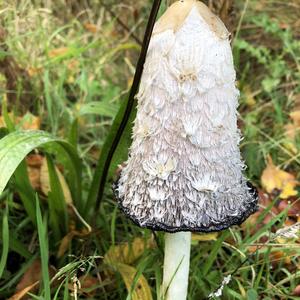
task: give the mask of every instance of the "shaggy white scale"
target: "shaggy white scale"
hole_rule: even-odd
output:
[[[138,95],[138,109],[133,131],[133,140],[128,161],[122,172],[116,187],[116,192],[122,209],[138,226],[171,232],[182,231],[217,231],[241,222],[257,209],[257,197],[254,189],[247,182],[243,175],[245,166],[241,159],[239,149],[240,133],[237,127],[237,110],[239,93],[235,86],[236,77],[228,34],[224,30],[222,35],[213,29],[195,5],[190,10],[179,28],[164,28],[163,21],[159,20],[154,29],[148,51]]]

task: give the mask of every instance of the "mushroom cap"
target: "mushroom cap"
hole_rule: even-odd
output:
[[[139,90],[137,114],[133,130],[133,140],[126,165],[121,172],[120,178],[114,186],[115,194],[124,213],[139,226],[168,232],[185,231],[198,231],[203,232],[218,231],[243,222],[251,214],[257,210],[257,193],[242,174],[245,166],[241,159],[239,149],[240,133],[237,127],[237,109],[239,93],[235,86],[235,73],[227,29],[220,20],[210,12],[204,4],[193,0],[187,0],[174,3],[157,22],[150,43]]]

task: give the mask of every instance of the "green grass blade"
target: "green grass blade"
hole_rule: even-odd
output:
[[[52,130],[52,132],[56,132],[57,128],[57,122],[54,111],[53,106],[53,99],[51,98],[50,89],[49,71],[47,69],[44,74],[44,78],[43,79],[44,83],[45,97],[47,110],[48,114],[49,122],[51,126]]]
[[[95,114],[107,117],[115,117],[118,111],[118,106],[111,103],[103,102],[90,102],[81,106],[80,110],[79,111],[79,115]]]
[[[217,240],[214,244],[214,245],[209,255],[204,264],[202,273],[203,277],[207,275],[215,260],[217,256],[219,251],[222,246],[223,241],[228,237],[229,233],[229,231],[226,231],[222,233],[222,234]]]
[[[8,206],[6,206],[6,208],[3,213],[2,228],[2,252],[0,262],[0,278],[1,278],[5,269],[7,259],[8,255],[9,243],[9,234],[8,215]]]
[[[78,126],[79,128],[78,123],[78,119],[76,118],[72,121],[70,131],[69,133],[68,138],[69,143],[75,147],[77,147],[78,139]]]
[[[36,214],[37,222],[38,234],[40,250],[41,259],[42,271],[42,278],[44,289],[44,299],[47,300],[51,300],[50,281],[48,267],[49,256],[48,249],[48,243],[46,226],[43,221],[39,204],[39,200],[37,195],[36,197]]]
[[[49,194],[49,201],[48,199],[49,206],[51,225],[53,229],[56,234],[56,238],[59,239],[66,233],[67,229],[67,210],[66,203],[61,185],[53,161],[49,155],[47,155],[47,162],[49,175],[50,187],[51,192]]]

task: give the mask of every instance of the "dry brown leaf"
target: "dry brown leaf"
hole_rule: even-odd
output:
[[[37,281],[32,284],[26,287],[20,291],[16,293],[7,300],[19,300],[23,299],[24,300],[26,295],[27,295],[28,292],[32,292],[33,289],[37,287],[38,287],[39,283],[39,281]]]
[[[278,209],[280,212],[286,210],[284,209],[288,209],[287,215],[292,217],[296,217],[300,216],[300,201],[290,201],[282,200],[278,205]]]
[[[294,141],[295,138],[297,133],[297,126],[293,125],[295,124],[289,123],[284,126],[285,131],[285,135],[290,139]],[[299,132],[299,129],[298,130]]]
[[[43,162],[41,168],[41,173],[40,177],[41,187],[42,192],[46,195],[51,191],[50,186],[50,181],[47,161],[44,157]],[[71,204],[72,203],[72,199],[70,191],[67,183],[64,177],[60,171],[56,166],[55,168],[59,181],[61,185],[65,200],[67,204]]]
[[[40,117],[38,116],[34,116],[34,115],[30,113],[26,113],[23,117],[18,117],[16,121],[17,124],[21,124],[20,125],[23,130],[36,130],[40,129],[41,121]]]
[[[39,258],[33,261],[33,262],[26,271],[22,277],[16,288],[16,294],[15,294],[8,300],[31,299],[26,295],[29,291],[32,293],[34,293],[38,291],[39,284],[42,274],[41,266],[41,262]],[[49,267],[49,275],[51,279],[54,276],[56,272],[54,268],[50,266]]]
[[[29,167],[31,167],[40,168],[42,164],[44,157],[42,155],[36,154],[31,154],[26,157],[26,162]]]
[[[289,114],[292,120],[295,125],[300,126],[300,110],[296,110],[294,111],[293,111]]]
[[[285,125],[284,127],[285,131],[285,135],[291,140],[294,142],[296,137],[299,133],[300,131],[300,112],[299,107],[298,109],[291,112],[290,113],[289,115],[292,120],[292,122]],[[293,152],[295,152],[294,150]],[[295,149],[295,146],[294,147]]]
[[[73,59],[69,61],[67,65],[68,69],[71,71],[77,71],[79,69],[80,63],[78,60],[74,59]]]
[[[32,186],[35,190],[39,190],[40,188],[40,169],[42,164],[43,158],[41,155],[37,154],[30,154],[26,159],[27,169],[30,182]]]
[[[280,169],[274,165],[272,160],[271,157],[268,157],[268,162],[266,167],[262,174],[261,179],[262,185],[267,192],[270,193],[277,189],[281,191],[280,194],[280,198],[284,199],[297,195],[297,192],[295,188],[298,184],[298,182],[295,177],[294,175]]]
[[[26,130],[36,130],[40,129],[41,122],[40,117],[36,116],[28,112],[24,116],[20,117],[17,117],[11,112],[8,114],[10,119],[21,129]],[[3,127],[7,127],[6,123],[3,116],[0,116],[0,128]]]
[[[77,231],[73,229],[62,238],[57,255],[58,258],[61,258],[65,253],[68,249],[70,244],[74,237],[79,237],[83,238],[88,236],[92,233],[86,229],[82,229],[81,231]]]
[[[33,261],[33,262],[24,274],[21,279],[16,288],[16,292],[17,290],[18,292],[23,290],[27,287],[36,282],[40,280],[41,276],[41,263],[40,259],[37,259]]]
[[[99,284],[98,279],[92,276],[88,275],[86,275],[79,277],[79,279],[81,286],[80,292],[81,291],[85,294],[90,298],[94,297],[96,292],[97,287]]]
[[[296,94],[295,94],[292,96],[292,100],[294,105],[294,109],[296,110],[300,110],[300,93]],[[299,22],[299,26],[300,24],[300,20],[298,20]]]
[[[90,32],[95,34],[96,32],[97,34],[98,29],[96,25],[94,24],[89,23],[85,23],[84,26],[85,29]]]
[[[121,245],[111,246],[110,248],[104,257],[104,262],[108,263],[109,264],[119,263],[130,264],[134,262],[136,260],[143,254],[146,249],[152,248],[154,247],[154,243],[153,239],[150,239],[146,240],[138,237],[134,239],[134,240],[131,244],[127,243],[119,244]]]
[[[296,296],[300,296],[300,285],[297,285],[293,292],[293,295]]]
[[[67,235],[63,237],[63,239],[61,240],[57,255],[58,258],[61,258],[65,253],[68,249],[71,242],[73,238],[76,234],[75,231],[70,231],[72,232],[67,233]]]
[[[68,53],[69,49],[68,47],[60,47],[62,48],[57,48],[49,51],[48,54],[50,58],[54,58],[58,56],[64,55],[64,54]]]
[[[43,69],[40,67],[36,68],[38,67],[29,67],[27,70],[28,73],[30,77],[33,77],[34,76],[42,73]]]
[[[275,251],[271,253],[270,254],[270,259],[271,263],[275,265],[280,264],[278,263],[282,261],[287,265],[291,264],[291,256],[286,254],[285,252],[281,251]]]
[[[137,281],[133,291],[132,292],[132,287],[134,282],[137,271],[134,267],[124,264],[118,262],[115,266],[118,271],[121,275],[128,291],[128,293],[131,293],[131,299],[134,300],[152,300],[152,297],[151,290],[146,279],[143,275],[140,275]]]

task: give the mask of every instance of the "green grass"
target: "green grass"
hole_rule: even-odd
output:
[[[31,90],[26,90],[26,83],[20,79],[15,90],[7,90],[7,80],[0,68],[0,103],[7,128],[0,131],[0,299],[7,299],[14,294],[23,276],[37,258],[41,259],[41,282],[38,289],[32,292],[32,299],[72,299],[77,280],[81,280],[82,288],[77,283],[77,299],[132,299],[118,268],[103,259],[108,250],[125,242],[131,244],[136,237],[155,240],[155,247],[146,248],[132,261],[118,261],[134,267],[137,272],[131,283],[131,289],[137,286],[141,275],[146,278],[154,299],[160,300],[163,258],[163,234],[138,228],[122,215],[112,194],[111,184],[115,177],[117,166],[126,159],[130,142],[133,113],[111,163],[100,211],[96,210],[97,194],[107,150],[116,131],[125,106],[140,49],[140,45],[104,6],[97,1],[75,1],[70,4],[65,1],[10,1],[0,2],[1,25],[7,32],[4,44],[0,43],[0,59],[11,56],[28,74]],[[291,122],[289,112],[300,107],[300,27],[299,23],[300,9],[298,1],[253,0],[245,1],[237,0],[233,11],[226,22],[239,32],[233,37],[233,53],[241,95],[239,108],[240,116],[239,124],[244,137],[241,143],[242,155],[248,167],[246,174],[255,185],[261,188],[261,176],[269,154],[277,165],[299,178],[300,163],[299,152],[299,136],[293,142],[285,133],[285,126]],[[297,239],[281,241],[273,240],[274,232],[289,222],[297,222],[297,215],[287,217],[286,210],[275,215],[267,222],[263,221],[281,201],[276,194],[270,194],[271,200],[262,211],[258,219],[241,227],[235,227],[220,234],[216,240],[192,242],[191,263],[188,300],[202,300],[219,287],[224,277],[235,271],[232,280],[224,289],[222,299],[298,299],[292,292],[300,283],[299,262],[300,248]],[[141,41],[152,2],[126,0],[122,5],[116,1],[109,0],[105,3]],[[41,166],[30,166],[25,158],[29,154],[39,154],[47,160],[50,193],[45,194],[40,186],[35,189],[31,183]],[[21,125],[26,123],[30,115],[22,105],[22,96],[29,94],[32,105],[30,111],[41,119],[40,131],[22,131]],[[59,178],[57,168],[65,178],[72,197],[72,205],[65,203],[62,183]],[[73,238],[65,239],[65,251],[62,257],[56,256],[64,238],[71,233]],[[92,278],[97,285],[84,287],[84,278]],[[250,253],[249,246],[259,246],[258,252]],[[56,271],[53,279],[48,273],[49,267]],[[21,123],[8,112],[24,118]],[[163,1],[161,13],[170,1]],[[87,24],[93,24],[94,32],[89,31]],[[12,95],[16,96],[16,103],[11,104]]]

